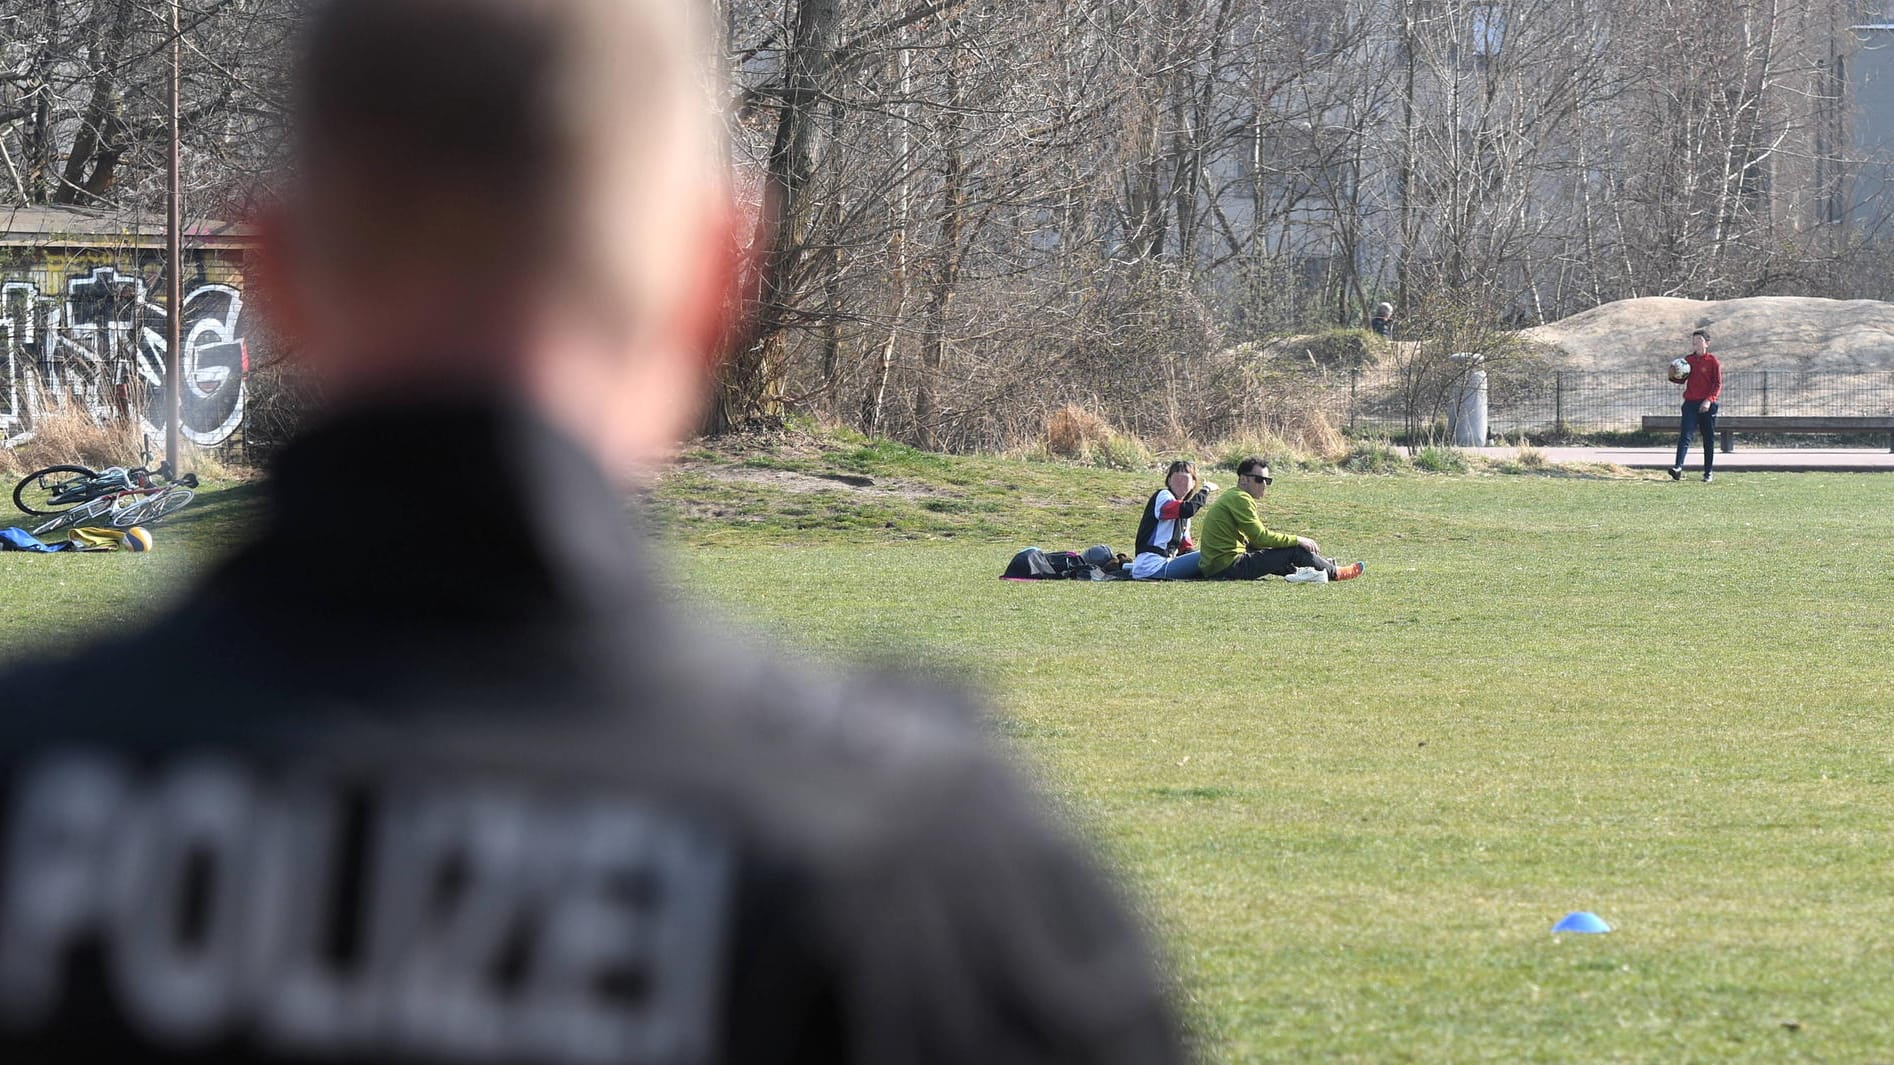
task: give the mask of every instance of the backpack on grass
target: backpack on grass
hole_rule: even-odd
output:
[[[1122,555],[1111,555],[1108,550],[1101,556],[1105,561],[1097,562],[1089,560],[1086,554],[1069,551],[1046,552],[1036,547],[1029,547],[1016,554],[1001,575],[1007,579],[1070,579],[1104,581],[1124,579],[1128,573],[1127,562]]]

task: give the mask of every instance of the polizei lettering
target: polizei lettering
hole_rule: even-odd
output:
[[[362,789],[262,781],[234,761],[206,758],[145,772],[108,757],[64,755],[25,768],[9,801],[0,888],[0,1021],[29,1031],[56,1024],[82,950],[93,951],[127,1029],[156,1045],[182,1051],[235,1039],[297,1057],[386,1056],[582,1065],[612,1062],[690,1063],[710,1056],[730,870],[726,847],[701,829],[623,799],[556,798],[491,784],[407,785]]]

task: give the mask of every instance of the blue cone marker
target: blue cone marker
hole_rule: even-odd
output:
[[[1552,933],[1607,933],[1612,931],[1611,926],[1595,914],[1588,911],[1577,911],[1568,914],[1552,927]]]

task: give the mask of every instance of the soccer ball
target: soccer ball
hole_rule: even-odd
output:
[[[132,552],[146,552],[151,550],[154,545],[153,539],[147,530],[140,526],[133,526],[124,532],[122,542],[125,549]]]
[[[1678,358],[1671,361],[1668,366],[1668,372],[1669,380],[1673,382],[1682,382],[1690,375],[1690,365],[1687,359]]]

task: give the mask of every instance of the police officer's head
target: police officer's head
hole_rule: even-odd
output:
[[[264,279],[282,323],[341,403],[383,395],[497,391],[526,398],[614,463],[647,457],[689,427],[735,270],[734,218],[719,161],[712,84],[690,4],[673,0],[326,0],[308,22],[295,96],[295,165],[280,208],[265,219]]]

